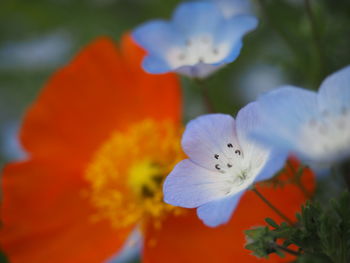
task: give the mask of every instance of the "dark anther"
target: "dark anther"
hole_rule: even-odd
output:
[[[219,155],[217,154],[215,154],[214,157],[215,159],[219,159]]]
[[[164,177],[164,176],[160,174],[157,174],[152,176],[152,180],[158,185],[161,185],[162,181],[163,183]]]
[[[241,151],[237,149],[236,151],[235,149],[235,154],[241,155]]]
[[[232,166],[232,164],[228,163],[227,166],[229,168],[233,167]]]
[[[212,50],[213,54],[217,55],[219,52],[217,48],[215,48]]]
[[[227,147],[232,148],[233,148],[233,146],[230,142],[228,145],[227,143]]]
[[[146,198],[150,198],[154,196],[154,192],[149,188],[150,187],[146,185],[142,185],[141,191],[141,195]]]
[[[215,167],[217,170],[220,170],[219,164],[216,164]]]

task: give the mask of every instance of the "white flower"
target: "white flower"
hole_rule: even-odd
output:
[[[252,103],[241,110],[238,114],[236,121],[229,115],[219,114],[212,114],[199,117],[188,124],[182,139],[182,146],[189,159],[181,161],[167,177],[164,184],[164,201],[170,204],[188,208],[198,208],[197,213],[207,226],[216,226],[228,222],[244,191],[255,182],[267,179],[276,173],[283,166],[286,156],[272,151],[268,148],[263,148],[246,137],[251,130],[260,125],[256,104]]]

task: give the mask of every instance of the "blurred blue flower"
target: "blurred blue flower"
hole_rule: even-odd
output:
[[[19,126],[20,126],[19,122],[15,121],[7,121],[9,122],[4,122],[0,127],[0,157],[2,156],[7,160],[21,160],[26,159],[27,155],[20,143],[19,138]]]
[[[70,53],[73,45],[73,40],[69,33],[64,31],[57,31],[52,33],[28,40],[15,42],[11,41],[6,41],[4,44],[0,45],[0,69],[11,70],[37,70],[50,68],[55,68],[66,60]]]
[[[281,169],[285,162],[286,156],[266,147],[262,147],[247,137],[251,130],[260,126],[256,103],[252,103],[241,109],[235,121],[230,115],[220,114],[213,114],[205,115],[191,121],[187,126],[182,139],[182,147],[189,158],[180,162],[166,178],[163,188],[165,202],[175,206],[179,206],[187,208],[198,208],[197,213],[200,219],[207,225],[213,227],[228,222],[244,191],[255,182],[268,179]]]
[[[252,8],[253,10],[250,0],[212,0],[213,2],[217,4],[222,11],[225,17],[230,18],[237,15],[244,14],[249,14],[253,13]]]
[[[175,11],[171,21],[155,20],[145,23],[134,30],[132,34],[135,41],[145,49],[148,53],[143,62],[143,67],[145,71],[155,74],[160,74],[173,71],[195,78],[202,78],[206,77],[224,65],[233,61],[237,58],[242,47],[242,39],[245,34],[256,28],[258,21],[254,16],[246,15],[239,15],[226,19],[218,6],[211,2],[189,2],[180,4]]]
[[[285,72],[281,68],[267,64],[264,64],[260,62],[255,63],[251,63],[249,67],[246,70],[239,74],[239,79],[237,83],[233,83],[232,86],[234,85],[239,88],[230,88],[231,97],[237,97],[237,92],[238,92],[243,102],[248,103],[257,99],[261,95],[276,88],[277,87],[284,84],[286,79]]]
[[[350,156],[350,65],[327,77],[321,85],[318,93],[292,86],[284,86],[270,92],[260,97],[258,101],[258,105],[263,124],[261,127],[256,129],[252,134],[256,139],[265,144],[274,146],[297,155],[309,164],[317,166],[321,164],[325,166],[344,159]]]

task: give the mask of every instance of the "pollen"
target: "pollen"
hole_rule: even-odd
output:
[[[143,220],[149,220],[158,225],[166,214],[171,213],[178,214],[180,208],[176,208],[163,202],[162,185],[164,179],[174,166],[178,162],[184,157],[179,143],[182,130],[179,126],[174,124],[169,121],[157,122],[148,119],[129,126],[129,128],[121,132],[115,132],[96,152],[86,171],[86,178],[90,184],[90,189],[88,189],[88,196],[97,210],[94,220],[109,219],[112,224],[115,228],[120,228],[142,223]]]

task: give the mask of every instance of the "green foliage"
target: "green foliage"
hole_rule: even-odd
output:
[[[0,263],[8,263],[8,260],[7,260],[5,255],[0,251]]]
[[[252,251],[255,256],[267,258],[271,253],[275,253],[281,256],[288,253],[298,256],[295,262],[302,263],[309,263],[313,262],[328,263],[345,263],[350,262],[350,196],[349,192],[345,192],[338,198],[330,201],[329,206],[322,206],[317,202],[308,202],[302,209],[300,214],[297,214],[297,221],[294,225],[290,225],[284,222],[279,225],[275,221],[270,218],[266,218],[265,221],[269,226],[258,227],[245,232],[249,241],[246,248]],[[298,250],[289,247],[292,245],[299,248]]]

